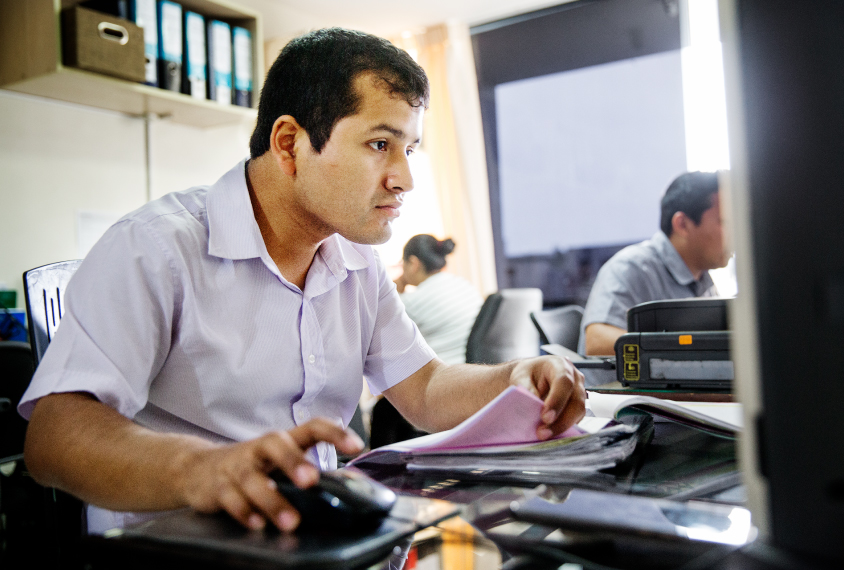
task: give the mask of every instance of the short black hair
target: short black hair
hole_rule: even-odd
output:
[[[382,38],[361,32],[337,28],[329,28],[311,32],[293,39],[281,51],[268,73],[261,93],[256,127],[250,141],[250,156],[255,159],[269,150],[273,125],[279,116],[291,115],[308,134],[312,145],[317,153],[321,152],[338,121],[357,112],[360,101],[358,94],[354,92],[353,81],[360,73],[371,72],[385,82],[391,93],[401,95],[410,105],[427,107],[429,96],[429,84],[424,70],[404,51]]]
[[[455,248],[455,244],[452,239],[438,240],[433,236],[426,234],[422,234],[411,237],[406,244],[403,251],[403,260],[409,260],[410,256],[416,256],[424,266],[426,274],[438,271],[444,267],[446,263],[445,257],[451,253]]]
[[[670,238],[673,232],[672,219],[676,212],[682,212],[696,224],[700,224],[703,213],[712,207],[713,195],[719,192],[717,172],[704,172],[696,171],[682,174],[672,181],[661,200],[661,230]]]

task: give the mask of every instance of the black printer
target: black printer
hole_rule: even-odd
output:
[[[686,299],[653,301],[640,304],[628,309],[628,331],[615,342],[617,380],[624,386],[653,389],[731,390],[734,374],[734,367],[730,355],[730,335],[728,319],[729,298],[692,298]]]

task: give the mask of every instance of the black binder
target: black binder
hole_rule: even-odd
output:
[[[168,0],[160,0],[158,8],[159,27],[158,81],[161,88],[178,92],[181,90],[182,63],[183,57],[183,17],[181,5]]]

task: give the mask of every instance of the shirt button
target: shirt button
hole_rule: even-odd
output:
[[[308,357],[308,361],[310,364],[314,364],[316,359],[315,360],[315,356],[312,354]]]

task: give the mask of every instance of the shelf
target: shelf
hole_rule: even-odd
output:
[[[186,95],[71,68],[62,67],[53,72],[3,87],[9,90],[138,116],[151,113],[176,122],[205,128],[256,119],[257,110],[233,105],[222,105],[212,101],[194,99]]]
[[[62,66],[59,18],[60,10],[79,2],[64,0],[0,0],[0,86],[8,90],[139,116],[149,113],[180,123],[204,128],[255,120],[257,113],[256,109],[218,103],[213,101],[196,99],[187,95],[68,67]],[[253,100],[257,103],[263,71],[262,40],[258,15],[244,10],[231,3],[215,0],[181,0],[183,7],[245,27],[250,30],[253,40]]]

